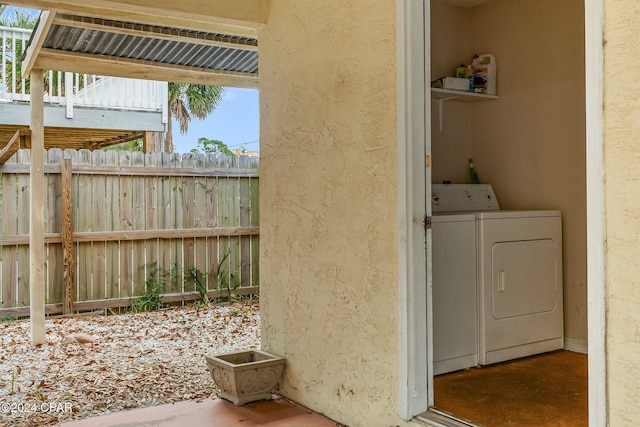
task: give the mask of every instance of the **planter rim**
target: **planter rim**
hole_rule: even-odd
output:
[[[254,366],[257,364],[271,364],[283,362],[284,358],[261,350],[253,349],[247,349],[245,350],[233,351],[224,353],[220,353],[211,355],[205,355],[206,358],[215,360],[216,363],[225,365],[231,368],[239,368],[247,366]],[[248,354],[249,353],[258,353],[268,358],[262,360],[254,361],[243,363],[233,363],[225,360],[220,357],[236,355]]]

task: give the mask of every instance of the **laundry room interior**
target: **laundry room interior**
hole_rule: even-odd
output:
[[[495,59],[496,95],[471,95],[461,90],[431,88],[431,181],[437,189],[443,184],[471,184],[470,158],[480,184],[491,184],[501,211],[560,211],[561,228],[557,238],[542,239],[554,245],[558,257],[556,269],[561,326],[560,350],[541,351],[547,358],[536,359],[534,354],[480,367],[471,367],[435,375],[435,408],[476,425],[587,425],[587,275],[584,5],[582,0],[430,0],[430,70],[432,83],[444,77],[455,77],[458,67],[470,65],[474,55],[492,54]],[[495,380],[476,380],[476,372],[502,369],[509,372],[507,382],[521,386],[525,391],[522,395],[499,381],[507,375],[498,373]],[[482,417],[500,416],[506,399],[510,410],[526,412],[531,424]],[[531,415],[544,412],[541,407],[550,411],[548,416],[556,419],[564,411],[569,418],[565,424],[542,418],[534,420]],[[537,376],[514,377],[512,363],[522,363],[527,372],[534,370]],[[486,296],[486,310],[495,317],[497,296]],[[556,402],[538,401],[539,394],[547,394]],[[439,253],[438,240],[434,237],[433,258]],[[574,397],[572,402],[564,402],[560,396],[570,394]],[[434,264],[433,289],[439,286]],[[434,319],[434,336],[438,335],[437,327],[444,327]],[[529,332],[534,322],[522,329],[523,336]],[[484,407],[489,414],[478,414],[477,407]],[[497,252],[496,245],[487,247],[487,251]],[[487,385],[487,395],[477,384]],[[434,354],[438,351],[438,342],[434,340]],[[433,305],[439,304],[434,290]],[[555,390],[543,390],[551,383]],[[527,299],[538,298],[534,291]],[[527,253],[534,258],[537,249]],[[529,229],[538,227],[528,222]],[[481,292],[475,297],[482,300]]]

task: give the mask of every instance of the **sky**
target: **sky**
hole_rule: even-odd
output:
[[[187,134],[181,135],[178,124],[174,121],[173,128],[174,151],[178,153],[186,153],[197,146],[197,140],[201,137],[223,141],[231,150],[244,148],[248,151],[259,150],[259,101],[258,90],[253,89],[226,88],[224,92],[222,100],[211,114],[205,120],[192,119]]]

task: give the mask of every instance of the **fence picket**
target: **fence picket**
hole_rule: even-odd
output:
[[[182,202],[176,204],[177,209],[181,209],[182,224],[180,228],[194,228],[194,210],[195,188],[195,177],[183,177],[181,186],[182,192]],[[189,270],[195,266],[195,238],[183,238],[183,258],[182,267],[184,276],[188,277]],[[187,168],[193,168],[194,164],[193,154],[186,154],[182,156],[182,167]],[[183,283],[183,291],[196,291],[195,282],[188,280]]]
[[[132,214],[132,228],[135,230],[142,230],[146,229],[145,220],[145,178],[141,176],[136,176],[132,178],[132,203],[133,209]],[[146,260],[145,251],[146,241],[142,240],[132,242],[132,250],[133,288],[132,295],[140,295],[144,293],[145,289],[145,270]],[[132,155],[132,166],[144,167],[144,153],[135,151]]]
[[[92,230],[96,231],[105,231],[106,225],[106,176],[97,175],[91,175]],[[106,242],[93,242],[92,247],[92,258],[93,262],[92,273],[92,290],[90,299],[104,299],[107,293],[106,288],[106,265],[105,261],[106,255]],[[99,166],[105,165],[106,161],[105,151],[97,150],[91,152],[91,164]]]
[[[161,178],[157,176],[148,176],[144,178],[145,182],[145,229],[150,230],[157,230],[159,227],[159,214],[160,210],[159,199],[159,187],[161,187]],[[145,290],[147,290],[146,285],[146,280],[150,272],[152,267],[158,263],[158,254],[159,240],[158,238],[146,241],[145,263],[144,267]],[[161,160],[156,153],[146,153],[145,158],[145,166],[150,167],[157,167]]]
[[[251,236],[242,236],[240,239],[240,282],[242,286],[251,286]],[[239,226],[250,226],[250,181],[247,179],[238,179],[239,191]],[[249,169],[249,157],[244,155],[239,158],[239,167],[242,169]]]
[[[63,249],[61,244],[47,244],[47,284],[46,301],[52,303],[62,303],[63,281]],[[45,175],[47,194],[47,207],[46,232],[53,233],[60,233],[62,220],[60,215],[61,209],[61,196],[62,192],[61,181],[61,176],[54,174]],[[57,148],[48,150],[48,163],[57,165],[61,164],[63,157],[63,150]]]
[[[29,276],[30,272],[29,255],[29,250],[28,246],[19,246],[17,250],[17,274],[18,283],[17,294],[17,302],[21,305],[29,305]],[[29,212],[30,202],[30,187],[29,183],[30,179],[29,175],[25,174],[19,174],[17,182],[18,212]],[[17,233],[22,234],[29,234],[29,215],[18,215]],[[18,159],[18,163],[23,164],[30,164],[30,150],[23,149],[17,152]]]
[[[229,237],[229,277],[231,289],[242,286],[241,267],[241,237]],[[229,197],[227,207],[229,214],[229,225],[233,227],[240,227],[240,178],[232,177],[234,178],[227,178],[227,182],[228,188],[227,197]],[[230,158],[234,169],[239,167],[238,161],[239,157]]]
[[[133,290],[133,251],[132,253],[133,246],[131,241],[120,241],[120,297],[130,297],[134,295]],[[133,203],[132,199],[133,185],[131,176],[119,176],[120,188],[120,230],[133,230]],[[123,151],[120,154],[119,166],[132,166],[132,153]]]
[[[1,296],[2,307],[15,307],[19,306],[17,299],[17,259],[18,245],[3,246],[2,251],[2,298]],[[18,175],[4,173],[2,176],[2,235],[13,235],[18,234],[17,221],[17,198],[16,196]],[[17,154],[15,154],[5,163],[9,165],[17,163]]]
[[[170,284],[169,292],[184,292],[181,272],[184,266],[183,262],[182,239],[171,239],[170,244],[171,260],[169,269],[172,273],[172,280]],[[172,178],[171,183],[171,198],[172,206],[171,210],[172,220],[172,228],[178,229],[183,227],[183,213],[182,204],[183,200],[182,177],[177,176]],[[170,165],[175,168],[180,168],[182,164],[180,155],[176,153],[171,153],[170,158]]]
[[[248,178],[250,185],[250,226],[259,226],[259,182],[257,178]],[[259,286],[259,235],[250,235],[251,245],[251,277],[250,286]],[[254,170],[259,170],[259,157],[250,157],[250,168]]]
[[[120,255],[119,242],[115,241],[113,242],[106,242],[105,247],[106,256],[105,271],[107,287],[106,294],[106,298],[118,298],[121,296],[120,289],[121,285],[120,278]],[[105,176],[105,183],[107,207],[106,212],[105,231],[120,231],[120,181],[118,176],[114,175]],[[119,152],[115,151],[105,151],[105,164],[108,166],[119,166]]]
[[[206,267],[207,276],[206,281],[207,291],[217,290],[218,288],[216,269],[218,262],[218,256],[219,250],[218,246],[219,240],[217,237],[210,237],[207,241],[207,246],[206,250],[207,254]],[[218,203],[217,205],[219,187],[217,177],[206,177],[208,195],[207,200],[209,207],[209,216],[207,226],[211,228],[218,226]],[[205,159],[205,169],[213,169],[217,167],[217,159],[215,154],[208,154]]]
[[[218,177],[217,183],[218,195],[218,224],[222,227],[227,227],[231,226],[230,211],[229,207],[231,198],[233,197],[233,193],[230,188],[229,177]],[[219,279],[218,288],[221,284],[227,287],[231,286],[232,271],[230,267],[232,255],[231,239],[228,237],[220,237],[218,240],[218,252],[217,257],[221,267],[217,274],[223,275]],[[226,156],[218,155],[216,160],[218,168],[230,168],[231,164]]]
[[[195,177],[194,182],[193,215],[193,228],[206,228],[207,221],[207,217],[210,213],[207,204],[207,177]],[[207,273],[207,240],[210,238],[196,238],[194,245],[194,260],[191,266],[187,265],[186,269],[192,267],[202,273]],[[204,170],[206,166],[204,155],[197,155],[194,159],[193,167]],[[202,286],[206,286],[206,277],[200,277]]]
[[[174,229],[172,221],[172,198],[171,200],[172,191],[171,187],[172,183],[172,177],[165,176],[160,179],[161,183],[159,197],[160,210],[159,213],[159,227],[163,229]],[[163,271],[171,269],[172,254],[171,253],[171,239],[161,239],[158,244],[158,252],[159,250],[158,263],[153,267],[159,271],[155,274],[162,274]],[[161,166],[164,168],[171,168],[171,154],[162,152],[161,154]],[[170,291],[170,285],[165,288],[166,293]]]
[[[76,246],[76,301],[92,300],[93,293],[92,274],[92,243],[78,243]],[[74,205],[77,206],[77,215],[74,216],[74,232],[92,231],[91,210],[91,203],[87,203],[91,198],[91,175],[81,175],[77,177],[77,193],[73,194],[74,201]],[[77,159],[73,164],[82,165],[91,165],[91,152],[88,150],[79,150]]]

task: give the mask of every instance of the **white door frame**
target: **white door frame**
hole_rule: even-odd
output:
[[[430,106],[427,102],[425,73],[426,59],[424,19],[425,0],[396,0],[397,67],[398,193],[398,244],[399,354],[399,415],[406,420],[427,410],[433,403],[433,387],[428,386],[428,379],[433,379],[427,361],[431,359],[428,353],[427,338],[427,272],[426,234],[423,223],[427,212],[426,191],[425,146],[430,144],[430,118]]]
[[[606,329],[605,300],[605,240],[606,236],[605,213],[604,162],[604,91],[603,6],[604,0],[585,0],[585,61],[586,143],[587,232],[588,328],[588,361],[589,425],[595,427],[608,425],[606,382],[606,373],[605,333]]]
[[[430,239],[422,227],[422,221],[430,210],[425,196],[430,187],[429,171],[425,169],[425,157],[430,151],[430,99],[426,92],[426,76],[430,75],[428,58],[429,10],[429,0],[396,0],[397,24],[398,101],[397,105],[398,131],[398,202],[399,348],[399,415],[407,420],[423,412],[433,404],[432,335],[428,336],[427,319],[431,325],[431,314],[426,291],[430,284]],[[586,144],[587,231],[588,285],[589,425],[595,427],[607,425],[606,395],[605,312],[605,230],[603,130],[603,0],[585,0]]]

